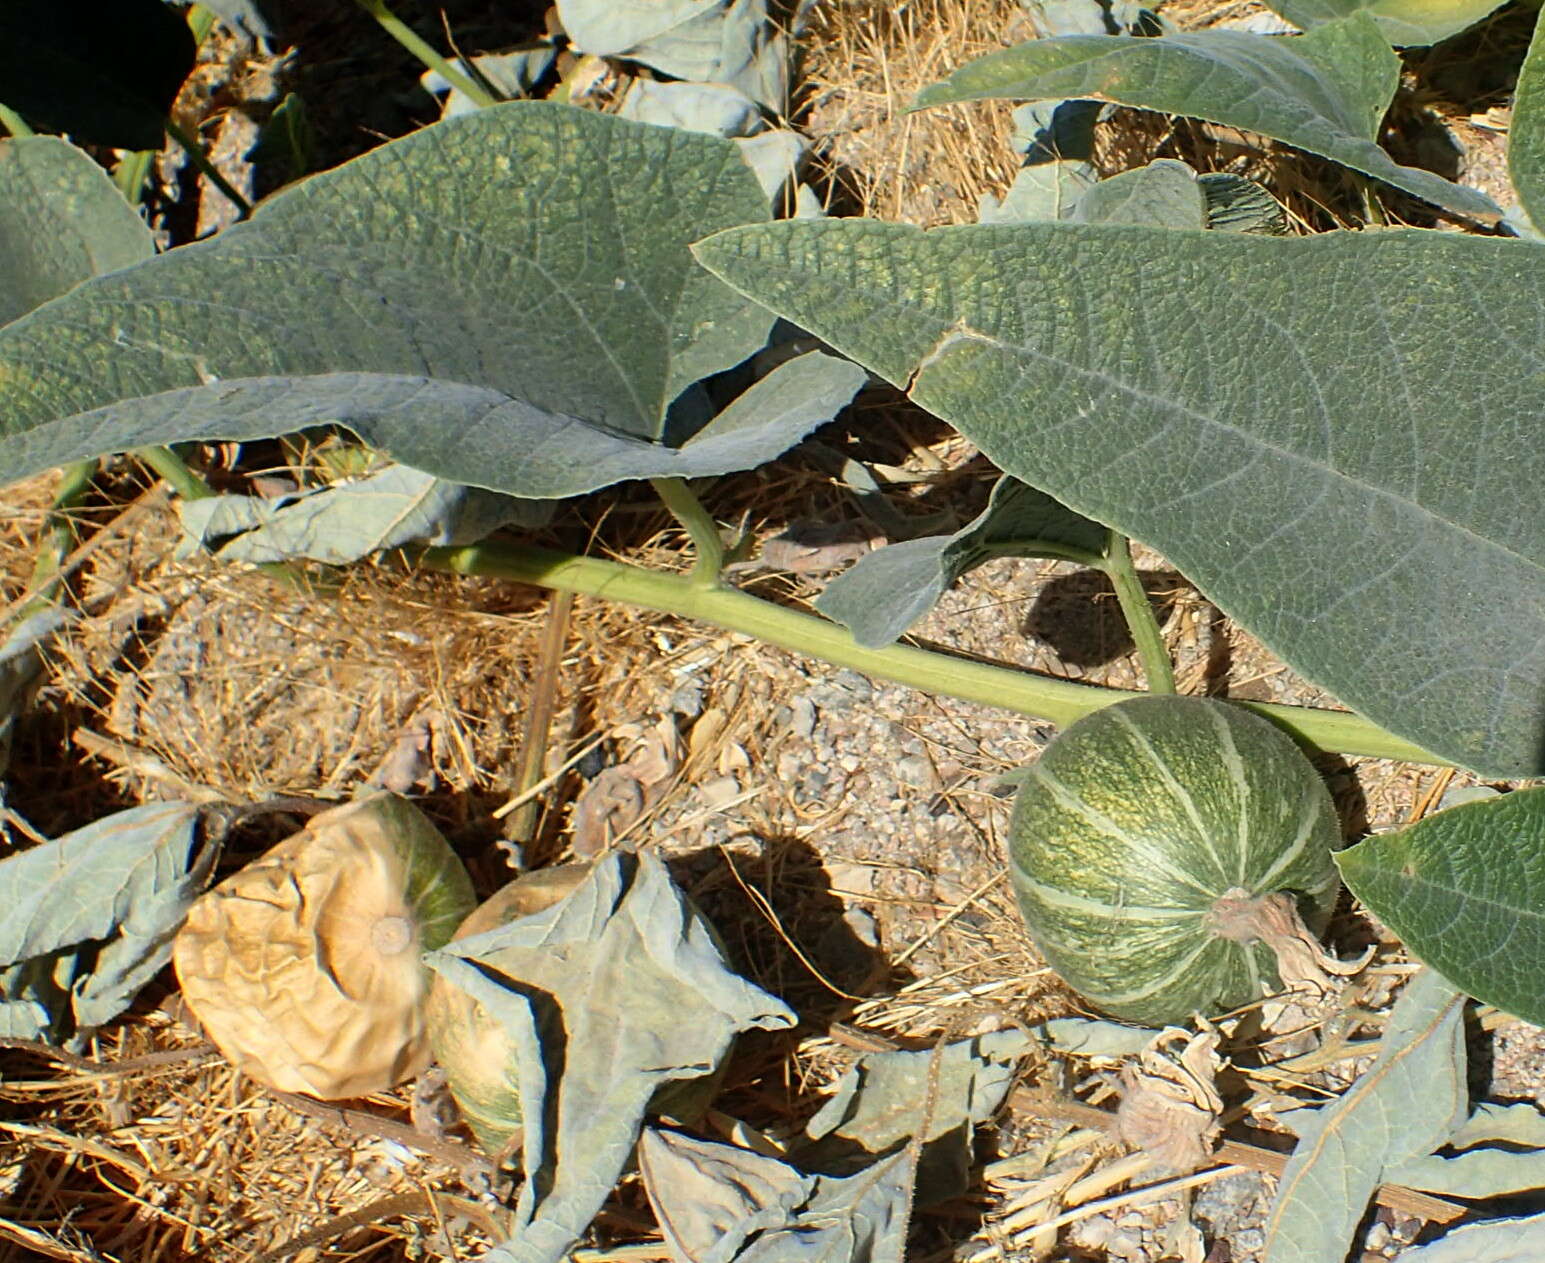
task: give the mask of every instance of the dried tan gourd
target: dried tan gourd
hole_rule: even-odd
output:
[[[430,1055],[423,1010],[432,977],[421,961],[421,952],[442,946],[476,902],[466,870],[439,832],[410,802],[382,792],[316,815],[305,828],[208,892],[194,904],[174,944],[174,963],[185,1001],[223,1054],[244,1073],[269,1086],[330,1099],[353,1097],[392,1087],[426,1068]]]

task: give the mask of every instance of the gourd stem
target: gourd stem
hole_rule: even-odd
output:
[[[33,136],[35,132],[17,112],[0,103],[0,126],[4,126],[11,136],[17,138],[24,138]]]
[[[429,548],[415,554],[421,565],[455,573],[503,578],[555,590],[590,595],[701,621],[816,659],[910,687],[1066,725],[1096,710],[1135,695],[1131,692],[1056,679],[900,643],[877,649],[862,647],[839,625],[720,584],[702,585],[687,576],[657,573],[626,564],[496,540],[464,548]],[[1444,766],[1449,762],[1383,730],[1356,714],[1275,704],[1236,702],[1272,721],[1302,743],[1324,751]]]
[[[1128,538],[1111,530],[1102,568],[1112,584],[1141,661],[1149,690],[1154,693],[1173,694],[1177,691],[1170,657],[1151,603],[1134,567]]]
[[[664,505],[687,532],[694,546],[695,558],[689,579],[694,586],[708,588],[718,587],[724,563],[724,549],[717,525],[701,501],[683,479],[672,477],[656,477],[649,481]]]
[[[372,16],[382,28],[426,67],[435,71],[452,87],[463,94],[480,109],[500,103],[498,99],[455,65],[442,56],[405,23],[393,13],[384,0],[357,0],[358,5]]]
[[[165,122],[165,129],[183,150],[194,167],[213,184],[237,208],[240,218],[247,219],[252,213],[252,205],[227,179],[205,155],[197,139],[182,128],[174,119],[168,118]]]

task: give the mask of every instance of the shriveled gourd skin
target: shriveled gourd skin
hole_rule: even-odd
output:
[[[423,1070],[431,1059],[423,1009],[432,978],[419,959],[423,950],[441,947],[476,901],[465,868],[432,824],[413,805],[391,794],[379,794],[316,815],[304,829],[199,898],[174,942],[173,960],[185,1000],[223,1054],[242,1071],[265,1085],[328,1099],[355,1097],[390,1088]]]

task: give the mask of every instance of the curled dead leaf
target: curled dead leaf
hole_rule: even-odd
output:
[[[1121,1069],[1122,1100],[1117,1112],[1117,1135],[1131,1149],[1149,1154],[1157,1164],[1177,1173],[1191,1171],[1205,1163],[1216,1145],[1223,1102],[1214,1083],[1222,1062],[1218,1054],[1219,1034],[1210,1028],[1194,1035],[1174,1027],[1158,1032],[1132,1063]]]

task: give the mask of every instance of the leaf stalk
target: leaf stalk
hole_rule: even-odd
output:
[[[1171,659],[1151,603],[1134,566],[1129,540],[1118,532],[1110,531],[1102,567],[1115,591],[1119,605],[1140,657],[1149,691],[1154,693],[1173,694],[1177,692]]]
[[[612,600],[700,621],[835,665],[910,687],[1029,716],[1061,726],[1137,693],[1060,680],[900,643],[875,650],[860,646],[837,624],[720,584],[705,587],[690,576],[657,573],[626,564],[507,542],[487,542],[469,547],[425,549],[416,556],[425,567],[462,574],[492,577]],[[1358,714],[1242,700],[1236,703],[1276,723],[1302,744],[1321,751],[1445,766],[1450,762],[1379,728]]]
[[[720,586],[725,559],[724,546],[716,523],[701,501],[684,479],[671,477],[656,477],[649,481],[665,506],[687,532],[693,544],[695,557],[689,580],[695,587],[712,588]]]
[[[440,74],[451,86],[465,95],[480,109],[500,103],[499,100],[454,64],[442,56],[405,23],[393,13],[384,0],[357,0],[358,5],[372,16],[383,29],[424,65]]]

